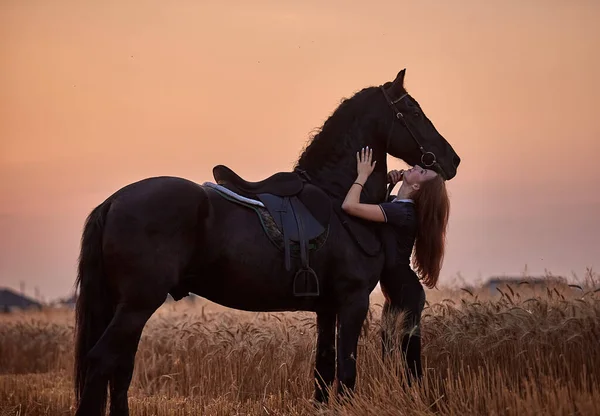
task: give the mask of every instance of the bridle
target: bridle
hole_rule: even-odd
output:
[[[421,163],[428,168],[432,167],[445,178],[446,177],[446,173],[438,162],[435,154],[430,151],[426,151],[408,125],[402,112],[398,110],[395,104],[406,98],[409,93],[405,93],[396,100],[392,100],[385,90],[383,86],[379,86],[388,104],[394,112],[396,117],[408,131],[411,136],[421,151]],[[389,147],[389,140],[390,140],[392,131],[391,131],[387,138]],[[425,158],[430,158],[431,160],[428,164]]]

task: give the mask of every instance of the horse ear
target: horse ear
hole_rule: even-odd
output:
[[[399,96],[405,91],[404,86],[404,81],[406,69],[404,67],[397,75],[390,88],[390,92],[392,96],[393,97],[397,97]]]
[[[395,84],[399,83],[401,86],[402,84],[403,86],[406,69],[407,68],[405,68],[400,71],[399,72],[393,82]]]

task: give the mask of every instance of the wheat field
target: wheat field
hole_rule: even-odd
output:
[[[372,294],[370,312],[359,343],[357,390],[351,402],[331,401],[328,406],[317,407],[312,403],[315,336],[315,315],[307,313],[248,313],[226,309],[202,300],[165,303],[149,321],[144,331],[136,359],[134,377],[129,394],[131,415],[379,415],[600,415],[600,289],[589,281],[597,276],[590,272],[588,282],[575,287],[564,285],[536,290],[523,285],[505,287],[492,296],[487,289],[430,290],[422,324],[425,365],[425,377],[422,386],[406,387],[401,366],[381,361],[379,329],[382,299],[378,291]],[[71,370],[73,350],[73,312],[65,309],[48,310],[0,315],[0,415],[68,415],[74,413]]]

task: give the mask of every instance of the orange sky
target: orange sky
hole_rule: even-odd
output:
[[[599,143],[600,5],[594,1],[431,1],[230,1],[224,2],[176,1],[4,1],[0,3],[0,251],[0,284],[17,288],[25,280],[30,295],[36,285],[47,299],[64,295],[72,288],[83,221],[91,209],[116,189],[146,176],[178,175],[200,182],[211,180],[212,166],[226,163],[250,179],[258,179],[279,170],[289,170],[313,128],[320,126],[339,101],[361,88],[391,80],[400,68],[407,68],[406,86],[463,159],[457,176],[449,185],[453,205],[442,283],[459,273],[467,280],[485,278],[491,274],[521,273],[526,265],[531,273],[582,274],[586,267],[598,266],[600,243]],[[401,162],[389,161],[390,167],[403,167]]]

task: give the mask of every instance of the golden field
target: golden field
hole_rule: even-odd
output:
[[[406,388],[403,379],[403,372],[380,359],[379,315],[383,301],[378,291],[372,294],[371,310],[359,343],[357,391],[353,401],[348,403],[332,402],[326,407],[317,408],[312,404],[315,337],[315,315],[307,313],[248,313],[226,309],[205,301],[165,303],[147,324],[139,347],[130,395],[131,415],[379,415],[600,415],[600,291],[595,274],[590,271],[585,282],[577,287],[562,286],[533,290],[527,285],[513,285],[491,294],[488,288],[427,291],[428,301],[422,324],[426,375],[422,387]],[[73,413],[73,394],[71,374],[74,312],[63,309],[48,309],[40,312],[24,312],[0,315],[0,415],[67,415]]]

